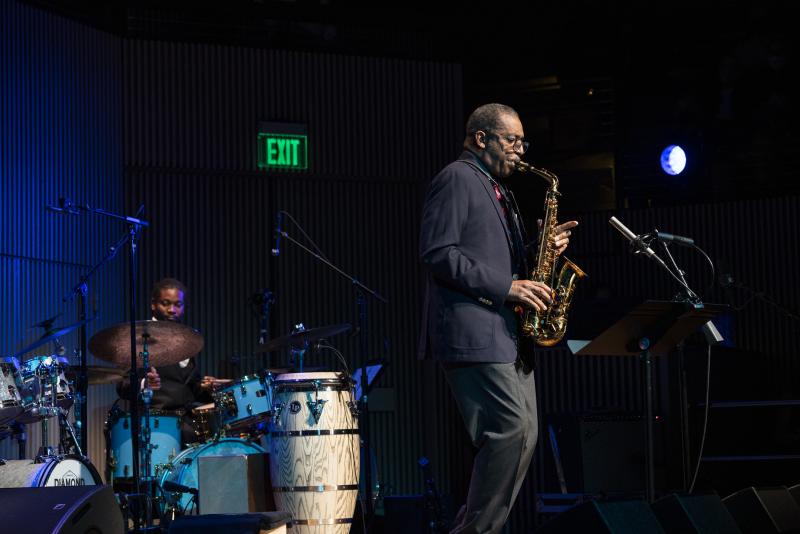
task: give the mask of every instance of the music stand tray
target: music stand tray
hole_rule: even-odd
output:
[[[681,342],[720,313],[727,310],[727,306],[715,304],[694,304],[682,302],[648,300],[640,304],[580,349],[575,354],[579,356],[639,356],[643,364],[646,406],[646,495],[648,502],[653,502],[655,497],[654,470],[653,421],[653,380],[652,357],[667,355]]]

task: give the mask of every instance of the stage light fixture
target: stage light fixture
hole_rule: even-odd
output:
[[[661,166],[665,173],[675,176],[681,173],[686,168],[687,159],[685,151],[679,145],[670,145],[661,152]]]

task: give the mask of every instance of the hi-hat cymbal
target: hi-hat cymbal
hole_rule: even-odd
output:
[[[198,354],[204,346],[203,336],[196,330],[188,326],[172,321],[138,321],[135,323],[137,363],[139,367],[143,366],[141,354],[143,350],[144,336],[147,335],[147,344],[149,356],[149,364],[156,367],[174,364]],[[96,357],[124,369],[130,367],[131,359],[131,332],[129,323],[120,323],[96,333],[89,341],[89,350]]]
[[[351,329],[351,324],[341,324],[315,328],[293,333],[282,337],[276,338],[258,347],[255,351],[256,353],[269,352],[285,347],[303,348],[307,344],[317,340],[330,337],[347,331]]]
[[[97,316],[94,316],[83,321],[77,322],[49,333],[39,339],[11,356],[15,357],[19,359],[25,354],[41,346],[67,334],[68,333],[76,329],[82,325],[94,320]]]

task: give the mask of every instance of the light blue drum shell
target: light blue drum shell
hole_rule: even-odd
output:
[[[198,466],[200,457],[267,453],[265,449],[251,442],[235,438],[227,438],[191,447],[181,452],[172,462],[171,466],[164,472],[159,481],[159,488],[163,487],[164,481],[169,481],[189,487],[198,489],[199,481]],[[174,505],[179,508],[179,512],[193,515],[197,513],[197,507],[193,504],[189,506],[193,495],[162,491],[165,498],[165,508]],[[221,480],[218,484],[223,485],[227,481]]]
[[[157,470],[158,466],[168,464],[181,450],[181,416],[175,413],[161,413],[157,412],[150,415],[151,445],[155,446],[151,456],[151,467],[149,477],[161,472]],[[113,478],[132,478],[132,444],[129,414],[125,414],[115,421],[111,429],[111,447],[115,463],[113,474]],[[140,425],[144,428],[144,419],[142,415]]]
[[[246,375],[239,379],[233,384],[222,389],[215,394],[215,403],[220,410],[222,423],[232,429],[243,429],[267,419],[272,412],[272,379],[271,374],[264,378],[253,375]],[[236,406],[236,414],[229,412],[224,399],[234,402]]]

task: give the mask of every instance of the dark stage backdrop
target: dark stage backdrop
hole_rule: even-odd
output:
[[[419,273],[416,256],[419,213],[426,180],[458,154],[463,124],[460,69],[457,65],[204,45],[130,40],[123,46],[126,204],[131,211],[142,202],[152,226],[142,240],[142,288],[165,276],[176,276],[189,286],[187,322],[203,331],[207,344],[200,359],[202,372],[228,377],[286,363],[282,353],[267,360],[253,353],[260,333],[249,298],[266,287],[276,295],[269,337],[285,336],[298,321],[310,328],[357,321],[356,292],[350,282],[284,239],[279,257],[272,257],[274,217],[281,208],[293,216],[284,218],[284,231],[309,246],[295,220],[333,263],[388,299],[388,305],[367,297],[366,354],[360,354],[358,337],[351,332],[332,339],[352,370],[364,359],[384,359],[387,367],[372,398],[371,435],[377,462],[377,481],[391,486],[396,493],[422,492],[424,484],[415,461],[423,454],[432,455],[441,480],[445,480],[446,449],[438,440],[451,438],[459,424],[440,377],[414,360],[420,312]],[[255,145],[258,121],[301,123],[308,125],[309,167],[308,172],[258,172]],[[341,368],[331,352],[306,357],[307,367]],[[435,395],[435,406],[424,396]]]
[[[125,231],[126,227],[98,216],[66,216],[44,210],[47,204],[57,205],[60,196],[115,212],[122,209],[122,158],[120,38],[8,0],[0,1],[0,199],[0,355],[10,355],[35,342],[43,332],[31,325],[60,313],[54,325],[61,328],[78,320],[77,304],[61,301],[91,267],[107,254],[108,249]],[[124,250],[90,281],[91,301],[100,317],[89,324],[89,335],[124,319],[123,265],[127,258]],[[104,464],[102,427],[108,408],[116,397],[113,386],[89,386],[89,441],[87,453],[102,472]],[[41,424],[29,424],[26,457],[32,459],[41,443]],[[78,335],[76,330],[61,339],[72,362],[77,363]],[[0,441],[0,458],[18,459],[16,444],[7,439]],[[50,343],[26,353],[22,359],[54,353]],[[57,424],[50,424],[48,445],[57,445]],[[89,356],[89,364],[99,363]]]

